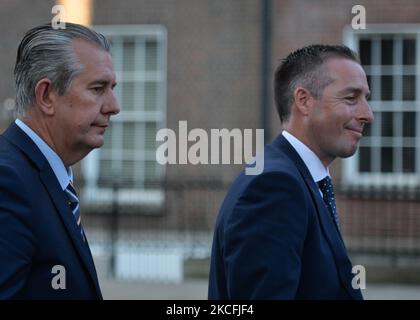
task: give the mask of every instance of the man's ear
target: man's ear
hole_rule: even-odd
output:
[[[54,115],[55,111],[54,102],[54,96],[57,94],[52,85],[52,81],[46,78],[42,78],[44,79],[39,80],[35,87],[35,94],[36,104],[42,113],[49,115]]]
[[[301,114],[306,116],[310,113],[314,100],[314,99],[310,92],[306,89],[302,87],[297,87],[294,92],[294,101],[297,109]]]

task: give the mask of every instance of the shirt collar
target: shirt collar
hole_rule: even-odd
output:
[[[289,142],[299,155],[307,167],[311,175],[315,182],[318,182],[327,176],[329,176],[329,171],[328,167],[325,167],[319,158],[314,152],[298,139],[285,130],[281,133],[288,142]]]
[[[73,173],[70,167],[65,167],[63,162],[61,159],[51,147],[28,126],[24,122],[19,119],[15,119],[15,124],[26,133],[29,137],[37,146],[41,152],[45,157],[49,163],[53,171],[59,182],[62,189],[65,190],[67,187],[70,181],[73,181]]]

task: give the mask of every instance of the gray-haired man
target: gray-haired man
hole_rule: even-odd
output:
[[[15,67],[17,120],[0,136],[0,299],[102,299],[93,261],[81,221],[79,199],[73,185],[73,175],[70,167],[88,154],[91,150],[102,146],[104,133],[112,115],[121,111],[112,91],[117,82],[109,51],[109,44],[103,36],[81,25],[66,23],[66,29],[53,29],[50,24],[39,26],[28,31],[19,45]]]

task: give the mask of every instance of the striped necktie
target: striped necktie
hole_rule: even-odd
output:
[[[83,241],[85,241],[85,238],[83,228],[81,222],[80,209],[79,200],[77,196],[77,194],[71,182],[70,182],[66,189],[65,190],[67,196],[68,202],[68,204],[72,212],[76,222],[78,228],[81,234]]]

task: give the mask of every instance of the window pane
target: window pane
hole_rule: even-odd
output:
[[[403,64],[406,65],[414,65],[416,64],[415,49],[415,40],[413,39],[404,39],[403,42]]]
[[[135,180],[135,162],[133,161],[125,160],[123,161],[122,162],[122,173],[121,177],[122,179],[123,185],[128,187],[132,185]]]
[[[371,155],[372,159],[375,159],[374,158],[373,154],[374,155],[380,158],[381,154],[380,153],[380,147],[375,147],[371,146]],[[381,169],[379,164],[372,162],[374,161],[372,160],[371,167],[371,171],[376,173],[380,173],[380,169]]]
[[[381,150],[381,172],[385,173],[394,171],[393,170],[393,148],[389,147],[382,147]]]
[[[415,137],[416,116],[416,113],[414,112],[404,112],[403,115],[403,137]]]
[[[384,65],[392,65],[393,63],[393,40],[392,40],[385,39],[381,41],[381,64]]]
[[[112,123],[112,119],[111,122],[109,126],[106,130],[104,136],[104,144],[101,149],[104,150],[108,150],[112,149],[112,133],[114,125]]]
[[[383,112],[382,115],[381,132],[381,136],[387,137],[391,137],[394,135],[393,130],[393,112]]]
[[[370,172],[371,170],[371,148],[369,147],[360,147],[359,150],[359,171],[362,172]]]
[[[129,110],[127,111],[134,110],[134,83],[132,82],[123,82],[122,85],[122,105],[121,107],[123,111],[127,110]]]
[[[149,122],[147,123],[146,124],[146,150],[150,151],[154,151],[155,150],[157,145],[156,144],[156,123]]]
[[[156,180],[156,161],[146,161],[145,164],[145,176],[146,180],[152,181]]]
[[[157,69],[157,42],[155,41],[149,40],[145,42],[146,48],[146,61],[145,63],[146,71],[156,71]]]
[[[135,48],[135,44],[133,39],[128,39],[124,41],[123,46],[123,71],[135,71],[135,65],[134,61],[135,55],[134,56]]]
[[[149,111],[152,110],[156,110],[157,108],[156,104],[157,102],[157,96],[156,98],[157,92],[157,83],[155,82],[145,82],[145,97],[144,95],[145,110]]]
[[[126,150],[133,150],[135,147],[135,124],[131,122],[129,123],[124,123],[123,130],[123,149]]]
[[[371,40],[360,40],[359,43],[359,47],[360,57],[362,65],[371,65]]]
[[[411,101],[415,100],[415,76],[413,75],[404,75],[403,78],[403,100],[406,101],[408,100]]]
[[[371,134],[372,124],[370,123],[366,124],[365,125],[363,131],[363,136],[367,137],[370,136],[371,136]]]
[[[415,171],[415,148],[403,148],[403,172],[410,173],[416,172]]]
[[[112,184],[113,178],[113,174],[112,161],[110,160],[100,160],[99,166],[99,184],[102,186],[111,186]]]
[[[387,76],[381,76],[381,100],[386,101],[392,100],[393,98],[393,83],[392,76],[385,75]]]
[[[381,77],[379,76],[368,76],[367,79],[369,87],[371,91],[371,95],[370,99],[373,100],[380,100],[381,98],[379,95],[380,86],[381,82]]]

